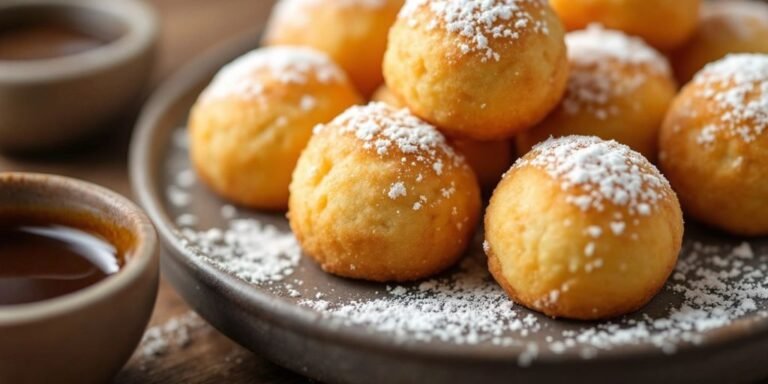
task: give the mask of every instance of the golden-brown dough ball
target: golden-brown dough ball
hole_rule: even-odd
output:
[[[492,191],[498,183],[503,173],[508,170],[514,159],[514,152],[511,143],[507,140],[486,141],[464,140],[450,140],[451,145],[460,153],[464,156],[467,162],[475,173],[481,186],[484,191]],[[373,95],[372,100],[383,102],[396,108],[407,108],[400,99],[390,91],[386,85],[382,85]]]
[[[388,32],[405,0],[281,0],[274,8],[265,33],[264,43],[268,45],[306,45],[325,52],[345,70],[353,82],[365,96],[369,96],[377,87],[383,83],[382,62],[387,43]]]
[[[452,265],[462,254],[469,243],[478,220],[481,202],[475,177],[461,155],[456,154],[439,131],[403,109],[398,110],[381,103],[373,103],[366,106],[351,108],[326,125],[318,127],[297,165],[290,188],[289,219],[291,227],[305,252],[327,272],[341,276],[376,281],[406,281],[430,276]]]
[[[692,34],[696,27],[701,0],[550,0],[550,4],[555,10],[568,30],[582,29],[593,23],[599,23],[608,28],[620,30],[633,35],[639,36],[658,49],[665,51],[676,48],[685,42]]]
[[[568,68],[562,26],[554,13],[545,2],[537,0],[497,0],[469,2],[462,0],[408,0],[390,31],[390,39],[384,61],[384,74],[387,85],[416,115],[437,126],[449,137],[484,141],[506,139],[538,122],[557,104],[565,89]]]
[[[557,108],[543,121],[531,130],[521,133],[517,138],[518,152],[524,154],[536,144],[552,136],[584,135],[612,139],[629,146],[652,161],[656,158],[659,129],[669,105],[678,91],[666,58],[638,38],[630,37],[619,31],[602,29],[598,26],[591,26],[587,29],[568,33],[566,38],[569,60],[571,66],[566,94]]]
[[[715,61],[730,53],[768,53],[768,4],[757,1],[739,1],[703,2],[698,26],[694,35],[671,55],[674,69],[678,80],[682,83],[688,82],[695,74],[708,63]]]
[[[329,121],[348,107],[362,100],[342,70],[324,54],[307,48],[287,47],[275,47],[255,50],[239,58],[221,70],[201,95],[192,109],[189,121],[190,137],[190,154],[194,166],[200,176],[215,192],[236,203],[256,208],[273,209],[286,209],[288,200],[288,187],[293,169],[300,154],[311,136],[313,126]]]
[[[679,195],[686,213],[699,220],[732,233],[743,235],[768,235],[768,54],[734,54],[708,65],[685,86],[673,103],[663,125],[660,140],[660,165]]]
[[[505,176],[493,194],[485,216],[486,241],[484,245],[492,275],[515,302],[550,316],[586,320],[610,318],[631,312],[645,305],[663,286],[674,267],[681,247],[683,231],[682,213],[675,194],[659,171],[640,154],[614,141],[604,141],[595,137],[570,136],[549,140],[539,145],[517,162]]]

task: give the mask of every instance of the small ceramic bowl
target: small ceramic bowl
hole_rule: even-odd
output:
[[[18,152],[41,151],[73,143],[101,128],[107,128],[110,120],[139,102],[150,75],[158,32],[156,15],[150,7],[138,0],[3,0],[0,4],[0,36],[10,28],[53,23],[79,31],[103,42],[97,46],[77,53],[46,58],[32,58],[28,59],[0,58],[0,149]]]
[[[0,306],[0,383],[105,383],[123,366],[139,343],[152,311],[158,288],[158,251],[155,231],[149,220],[139,208],[125,198],[98,186],[68,178],[40,174],[0,173],[0,211],[32,206],[37,210],[65,210],[74,214],[87,214],[101,219],[106,231],[119,229],[133,235],[131,252],[120,271],[95,284],[70,294],[46,300],[25,304]]]

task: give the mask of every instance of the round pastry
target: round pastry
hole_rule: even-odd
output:
[[[555,10],[568,30],[582,29],[593,23],[599,23],[608,28],[621,30],[629,34],[641,37],[651,45],[663,51],[670,50],[683,44],[694,32],[698,18],[698,12],[701,0],[549,0],[550,4]]]
[[[675,265],[682,241],[683,227],[682,213],[677,198],[666,180],[653,165],[638,153],[614,141],[604,141],[595,137],[568,136],[550,140],[538,145],[511,168],[494,192],[485,216],[486,241],[484,245],[491,273],[507,293],[518,303],[551,316],[587,320],[610,318],[631,312],[645,305],[663,286]]]
[[[384,61],[384,74],[388,87],[418,116],[439,127],[448,136],[482,141],[506,139],[540,121],[557,104],[565,89],[568,67],[561,23],[544,0],[495,0],[470,2],[462,0],[407,0],[390,32],[389,43]]]
[[[316,124],[327,122],[350,106],[359,102],[361,98],[342,70],[324,54],[307,48],[287,47],[276,47],[255,50],[239,58],[222,69],[200,96],[190,113],[189,124],[191,160],[199,175],[215,192],[237,203],[255,208],[274,209],[286,209],[288,200],[288,187],[293,169],[299,156],[312,134],[312,129]]]
[[[629,146],[653,161],[657,153],[658,132],[668,107],[677,92],[677,86],[673,78],[666,58],[638,38],[630,37],[619,31],[607,30],[595,25],[585,30],[570,32],[566,37],[570,67],[569,79],[566,94],[557,108],[543,121],[531,130],[522,133],[517,137],[518,153],[525,153],[534,145],[545,140],[551,136],[584,135],[613,139]]]
[[[291,227],[306,254],[318,262],[325,271],[341,276],[376,281],[408,281],[430,276],[452,265],[461,255],[469,243],[478,220],[481,202],[475,176],[462,157],[454,152],[439,131],[412,115],[405,109],[397,110],[382,103],[373,103],[366,106],[351,108],[326,125],[319,126],[299,160],[290,188],[289,219]]]
[[[382,62],[387,43],[388,32],[405,0],[281,0],[274,8],[266,29],[264,43],[268,45],[303,45],[312,47],[326,53],[345,70],[353,82],[365,96],[369,96],[383,81]]]
[[[673,103],[662,127],[660,138],[660,165],[679,195],[686,213],[708,224],[738,235],[768,235],[768,54],[734,54],[708,65],[685,86]]]
[[[473,170],[481,186],[484,191],[491,191],[495,188],[504,172],[508,170],[514,158],[513,148],[509,141],[505,140],[487,141],[463,140],[451,140],[450,143],[456,150],[464,156],[467,162]],[[395,95],[383,84],[373,95],[372,100],[383,102],[397,108],[406,108],[400,99]]]
[[[704,2],[701,10],[699,23],[695,33],[688,41],[671,55],[674,69],[678,80],[682,83],[689,81],[694,75],[698,71],[708,63],[719,59],[730,53],[768,53],[768,4],[757,1],[738,1]]]

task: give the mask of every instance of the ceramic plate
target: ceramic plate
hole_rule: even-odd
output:
[[[511,303],[487,274],[479,237],[460,265],[435,278],[407,285],[371,284],[332,277],[302,256],[283,213],[258,212],[230,205],[197,181],[188,161],[185,125],[190,106],[219,67],[258,45],[254,36],[231,43],[205,55],[168,81],[151,99],[140,118],[131,151],[131,176],[136,195],[155,223],[166,247],[162,260],[164,274],[191,305],[216,328],[244,346],[292,370],[321,381],[357,383],[391,382],[404,383],[443,383],[475,380],[485,382],[548,382],[633,383],[662,382],[747,382],[768,376],[764,357],[768,352],[768,240],[732,238],[688,223],[679,266],[663,291],[647,306],[631,316],[606,322],[574,322],[550,319]]]

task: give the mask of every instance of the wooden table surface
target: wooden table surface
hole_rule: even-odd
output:
[[[157,328],[169,342],[160,355],[148,353],[151,346],[140,346],[131,360],[113,381],[118,384],[147,383],[293,383],[308,381],[273,364],[239,346],[195,317],[192,325],[173,330],[174,321],[191,318],[190,309],[167,282],[161,281],[159,295],[150,325]],[[176,70],[212,46],[229,38],[248,33],[257,34],[268,14],[272,1],[264,0],[147,0],[157,8],[162,25],[157,61],[151,84],[152,90]],[[130,134],[137,111],[127,111],[125,116],[106,127],[107,134],[70,150],[24,158],[0,156],[0,171],[23,171],[52,173],[87,180],[109,188],[126,196],[132,196],[127,171],[127,157]]]

